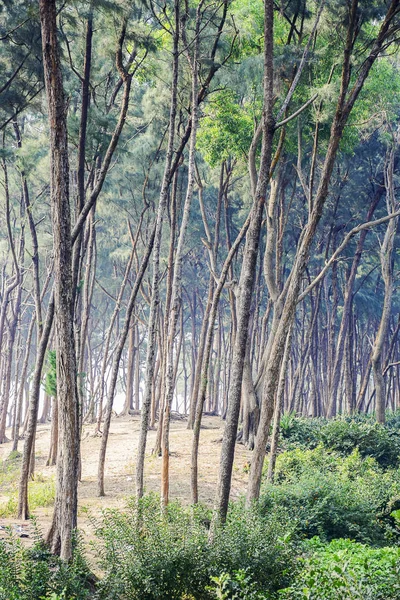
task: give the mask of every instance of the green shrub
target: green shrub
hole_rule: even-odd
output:
[[[386,418],[385,426],[388,430],[397,432],[398,434],[400,431],[400,410],[396,410],[398,411],[387,411],[385,416]]]
[[[305,418],[297,418],[293,412],[283,414],[280,423],[280,427],[281,441],[286,449],[291,449],[295,447],[308,448],[313,448],[317,446],[320,440],[320,430],[324,423],[326,422],[325,419],[315,418],[311,419]]]
[[[33,546],[28,549],[24,547],[19,539],[14,537],[11,532],[6,539],[0,541],[0,600],[38,600],[44,598],[72,600],[84,600],[90,597],[90,574],[79,544],[76,544],[73,560],[67,564],[51,554],[38,535]]]
[[[373,458],[362,459],[357,449],[345,458],[338,453],[319,447],[313,450],[295,450],[286,452],[278,457],[275,483],[264,485],[261,498],[261,511],[272,514],[286,512],[288,516],[295,524],[300,535],[309,538],[317,535],[326,541],[343,537],[351,538],[360,542],[381,545],[387,544],[388,539],[398,539],[398,529],[395,524],[395,519],[390,516],[397,507],[396,501],[400,496],[400,473],[395,470],[383,470]]]
[[[282,446],[289,450],[296,448],[313,449],[320,444],[329,449],[334,450],[344,455],[350,454],[357,447],[362,457],[369,456],[376,459],[381,466],[385,467],[398,466],[400,454],[400,413],[387,413],[387,423],[382,425],[375,422],[373,415],[356,415],[349,417],[339,417],[335,419],[328,420],[320,418],[298,418],[292,413],[288,413],[282,416],[280,425]]]
[[[245,509],[243,501],[237,501],[231,504],[225,525],[216,532],[214,541],[209,551],[211,560],[210,571],[212,575],[219,574],[224,571],[230,573],[241,570],[245,571],[247,576],[258,584],[258,591],[270,592],[282,586],[282,581],[290,577],[293,560],[294,545],[291,541],[295,526],[289,519],[289,515],[278,511],[268,514],[255,504],[251,510]]]
[[[344,539],[332,541],[329,545],[323,545],[319,539],[312,539],[308,544],[308,555],[303,561],[302,569],[296,576],[292,585],[287,589],[280,591],[280,599],[285,600],[400,600],[400,548],[387,547],[376,549]]]
[[[175,502],[168,505],[167,515],[161,515],[157,498],[150,496],[141,500],[139,504],[134,500],[129,501],[126,511],[105,510],[102,521],[96,524],[96,533],[101,543],[97,550],[100,557],[100,568],[104,574],[99,586],[99,597],[105,599],[153,600],[158,599],[200,599],[215,598],[217,587],[210,585],[213,578],[222,578],[224,573],[232,573],[237,585],[243,572],[249,592],[270,594],[281,586],[293,562],[291,544],[284,540],[283,525],[254,511],[244,511],[243,506],[235,505],[230,512],[226,524],[216,530],[212,545],[208,540],[209,515],[201,508],[184,508]]]
[[[219,576],[211,577],[212,584],[208,589],[217,600],[264,600],[268,598],[264,593],[257,591],[257,585],[247,574],[245,570],[234,571],[233,575],[224,572]]]
[[[383,425],[366,421],[361,423],[354,420],[330,420],[321,429],[320,436],[320,440],[325,447],[332,449],[344,454],[348,454],[352,452],[354,448],[358,448],[362,457],[369,456],[375,458],[379,464],[385,467],[394,466],[398,464],[400,452],[400,442],[398,432],[384,427]]]

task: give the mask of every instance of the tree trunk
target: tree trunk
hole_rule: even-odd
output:
[[[179,21],[180,17],[179,0],[174,0],[174,20],[175,28],[173,40],[173,50],[171,96],[169,123],[169,131],[168,146],[166,155],[164,172],[157,214],[153,259],[152,291],[148,329],[148,341],[145,372],[145,387],[142,406],[136,473],[136,494],[138,499],[143,496],[143,486],[144,464],[150,408],[152,399],[155,367],[156,341],[156,326],[159,309],[160,263],[161,241],[164,213],[166,208],[173,156],[175,133],[175,126],[177,107],[179,51],[178,50],[179,36]]]
[[[129,340],[127,360],[127,368],[126,389],[124,406],[121,414],[126,416],[129,412],[133,407],[133,396],[134,378],[136,358],[135,337],[136,324],[132,323],[130,329],[129,336]]]
[[[273,484],[278,447],[280,426],[280,422],[284,401],[285,386],[287,365],[289,360],[292,341],[292,336],[293,326],[292,326],[288,335],[286,342],[285,350],[281,368],[277,393],[277,397],[275,405],[274,420],[273,429],[271,439],[271,445],[267,476],[267,481]]]
[[[120,334],[112,365],[111,379],[109,388],[105,415],[99,456],[98,473],[98,490],[99,496],[105,496],[104,483],[104,476],[105,458],[113,405],[119,370],[120,361],[129,331],[133,310],[135,306],[136,300],[150,257],[154,243],[156,228],[153,227],[142,262],[138,271],[134,285],[132,289],[127,308],[123,328]]]
[[[192,122],[188,163],[188,175],[187,190],[183,209],[182,218],[175,257],[175,267],[172,285],[171,304],[171,312],[169,319],[168,338],[164,341],[167,345],[166,375],[164,403],[164,413],[162,427],[162,463],[161,486],[161,505],[163,509],[168,505],[169,489],[169,433],[170,415],[175,384],[174,377],[174,344],[181,302],[181,287],[183,252],[189,218],[195,180],[195,154],[198,123],[198,56],[200,40],[199,40],[201,16],[203,1],[201,0],[196,11],[195,37],[193,44],[193,58],[189,57],[188,49],[188,58],[192,73],[192,108],[191,116]],[[183,40],[187,48],[184,26],[182,30]]]
[[[342,69],[341,86],[336,110],[331,129],[329,142],[317,192],[313,200],[308,222],[304,229],[296,254],[285,296],[284,306],[266,368],[263,400],[261,409],[260,422],[250,471],[247,498],[247,505],[258,499],[260,491],[262,472],[269,429],[274,407],[274,402],[279,379],[279,375],[288,331],[294,319],[296,306],[299,299],[301,282],[309,259],[310,250],[326,199],[336,157],[345,126],[352,109],[373,64],[380,53],[389,32],[391,23],[397,12],[399,0],[393,0],[369,54],[358,73],[356,81],[349,92],[351,69],[351,56],[357,34],[358,10],[358,0],[353,0],[350,11]]]
[[[53,400],[53,405],[51,425],[51,435],[49,452],[47,461],[45,466],[52,466],[56,465],[57,456],[58,450],[58,432],[59,428],[58,409],[58,402],[56,396]]]
[[[215,502],[214,525],[220,519],[224,521],[227,513],[231,482],[234,453],[239,417],[243,369],[246,349],[251,306],[256,270],[260,233],[271,164],[273,133],[274,135],[273,102],[273,16],[274,4],[272,0],[265,0],[264,43],[264,101],[262,127],[263,135],[263,142],[258,180],[254,195],[254,200],[249,228],[247,234],[239,286],[239,302],[237,314],[237,331],[235,340],[231,370],[227,416],[221,451],[220,465]]]
[[[57,358],[57,382],[59,406],[60,434],[60,444],[57,464],[56,495],[53,517],[47,540],[53,552],[59,554],[65,561],[72,558],[72,535],[77,523],[77,498],[79,442],[79,426],[75,352],[73,322],[72,255],[69,191],[69,171],[66,117],[66,108],[58,43],[56,19],[57,13],[55,0],[39,0],[42,40],[44,74],[49,118],[51,170],[50,185],[54,249],[55,307],[55,334]]]
[[[194,424],[191,457],[191,485],[192,503],[198,503],[198,452],[200,435],[201,421],[208,382],[208,370],[211,353],[215,321],[220,297],[233,259],[244,237],[250,222],[250,215],[246,221],[234,243],[224,263],[214,294],[206,340],[201,379],[201,388],[197,404]]]
[[[396,231],[397,230],[398,218],[393,218],[388,223],[387,228],[380,251],[380,257],[382,273],[385,288],[381,318],[378,331],[375,339],[371,359],[373,376],[375,387],[375,401],[376,419],[378,423],[385,423],[386,393],[382,360],[383,346],[388,332],[393,293],[394,261],[393,255]],[[390,152],[385,180],[387,199],[387,206],[388,214],[395,211],[395,196],[393,176],[394,166],[394,158],[395,148],[393,147]]]
[[[350,315],[355,281],[363,250],[368,230],[361,231],[361,233],[358,241],[349,276],[346,283],[341,323],[336,347],[336,351],[333,369],[331,386],[328,395],[329,400],[328,417],[333,416],[335,406],[337,402],[337,397],[340,378],[342,371],[344,349],[350,320]],[[367,214],[366,220],[370,221],[383,193],[384,189],[382,180],[377,188]]]

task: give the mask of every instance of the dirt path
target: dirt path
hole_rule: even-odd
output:
[[[106,496],[102,498],[97,497],[97,468],[100,445],[100,438],[93,435],[94,426],[85,426],[82,437],[82,480],[79,485],[79,503],[78,524],[84,531],[89,531],[87,509],[92,513],[97,514],[104,508],[123,507],[126,498],[134,494],[135,461],[139,432],[139,416],[121,418],[114,418],[111,426],[106,458],[105,481]],[[219,417],[205,417],[202,426],[199,455],[199,491],[200,501],[212,505],[216,486],[223,429],[223,425]],[[173,420],[171,424],[170,443],[171,454],[170,463],[170,497],[190,503],[190,460],[192,436],[185,420]],[[150,454],[154,444],[156,432],[151,430],[148,435],[147,453],[145,467],[145,487],[147,492],[159,492],[161,465],[161,459]],[[36,471],[45,479],[55,477],[55,467],[45,467],[50,441],[50,425],[39,425],[36,446]],[[237,445],[233,474],[231,497],[235,498],[243,492],[247,483],[247,470],[250,454],[243,446]],[[36,509],[35,515],[43,532],[49,526],[52,513],[52,507]],[[11,442],[0,445],[0,460],[6,459],[11,450]],[[14,519],[0,519],[0,525],[19,522]],[[7,499],[7,492],[0,491],[0,501]],[[17,471],[16,481],[19,475]]]

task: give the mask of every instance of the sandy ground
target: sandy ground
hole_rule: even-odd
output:
[[[100,438],[93,435],[94,426],[85,426],[82,437],[82,480],[79,484],[78,492],[79,498],[78,526],[90,536],[90,526],[88,522],[87,509],[93,514],[99,514],[103,508],[123,507],[127,497],[134,495],[135,475],[135,461],[139,432],[139,417],[112,418],[106,458],[105,483],[106,497],[97,497],[97,472]],[[199,454],[199,491],[200,501],[209,505],[213,502],[218,471],[223,429],[223,423],[219,418],[205,416],[202,425]],[[185,420],[172,420],[170,436],[170,498],[177,498],[184,502],[190,502],[190,463],[192,436]],[[157,432],[149,430],[145,468],[145,490],[159,492],[160,483],[161,459],[151,454]],[[55,467],[45,467],[50,441],[50,425],[38,425],[36,448],[36,472],[46,479],[55,476]],[[231,495],[233,499],[245,491],[248,476],[246,467],[249,463],[250,453],[244,446],[237,444],[232,483]],[[39,508],[34,513],[41,529],[44,533],[49,526],[53,507]],[[11,442],[0,445],[0,460],[5,460],[11,451]],[[0,525],[21,524],[17,519],[0,519]],[[7,500],[8,490],[0,490],[0,504]]]

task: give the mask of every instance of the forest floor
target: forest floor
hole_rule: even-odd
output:
[[[94,425],[85,425],[81,441],[82,461],[82,478],[78,490],[78,526],[89,538],[92,536],[89,515],[99,516],[104,508],[123,508],[127,498],[135,494],[135,462],[139,433],[139,416],[114,417],[112,421],[107,449],[105,475],[105,497],[97,497],[97,469],[101,437],[94,436]],[[214,499],[224,424],[219,417],[204,416],[202,426],[199,453],[199,500],[210,507]],[[190,471],[192,431],[187,429],[187,420],[178,418],[171,421],[170,440],[170,497],[190,504]],[[46,463],[50,441],[50,424],[38,425],[36,444],[36,478],[42,481],[55,481],[55,467],[46,467]],[[244,492],[247,484],[250,453],[243,445],[237,445],[232,480],[231,498],[235,499]],[[160,485],[161,459],[151,454],[157,432],[152,430],[148,433],[147,453],[145,465],[145,492],[159,492]],[[13,476],[0,488],[0,505],[5,504],[10,497],[16,494],[20,469],[16,469]],[[50,525],[52,513],[52,506],[38,508],[33,511],[40,529],[45,533]],[[24,523],[14,518],[0,518],[0,526],[26,527]],[[11,451],[12,442],[0,445],[0,461],[6,460]],[[29,526],[26,533],[31,537]]]

